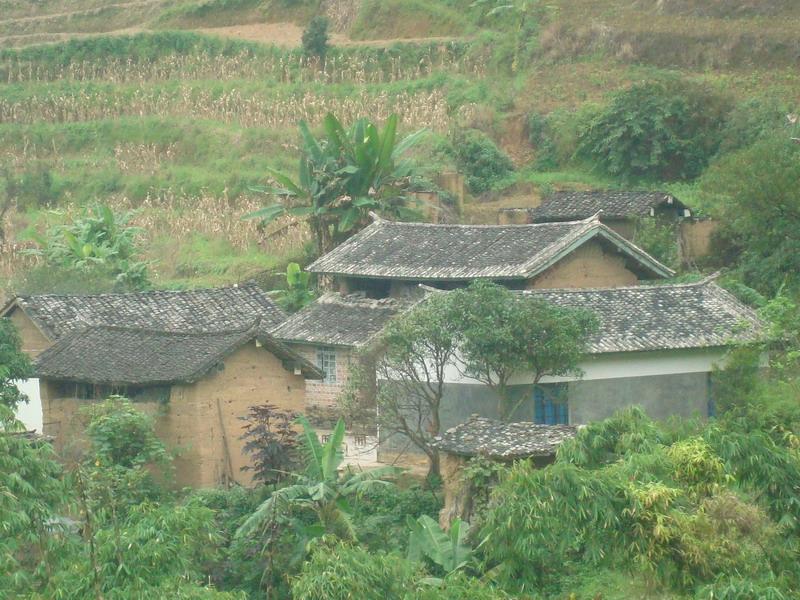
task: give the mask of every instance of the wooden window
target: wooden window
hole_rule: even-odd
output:
[[[538,424],[555,425],[569,423],[569,416],[568,403],[566,397],[566,388],[563,384],[547,385],[546,386],[538,385],[534,388],[534,422]]]
[[[333,348],[317,348],[317,366],[324,373],[323,383],[329,384],[333,384],[337,383],[336,363],[336,350]]]

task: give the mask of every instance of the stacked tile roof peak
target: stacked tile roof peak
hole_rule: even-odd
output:
[[[659,207],[668,206],[674,207],[676,211],[686,211],[686,206],[669,193],[661,191],[635,191],[596,190],[592,191],[563,191],[553,193],[545,197],[540,205],[529,210],[533,223],[555,222],[582,219],[599,212],[607,219],[625,219],[652,215],[651,211]]]
[[[362,294],[341,294],[332,292],[325,294],[308,306],[291,316],[272,332],[276,337],[287,342],[349,347],[360,347],[367,344],[397,315],[409,309],[419,300],[415,298],[391,298],[375,299],[367,298]]]
[[[228,331],[248,326],[259,318],[265,328],[273,328],[285,320],[286,316],[262,289],[253,283],[234,286],[180,291],[162,290],[141,292],[76,295],[45,294],[39,295],[21,295],[11,300],[1,312],[6,315],[14,306],[19,306],[49,338],[55,340],[72,331],[89,326],[117,326],[166,331]]]
[[[449,280],[461,281],[480,278],[501,279],[528,279],[542,272],[585,242],[595,237],[613,246],[636,264],[639,270],[651,277],[667,277],[674,273],[654,258],[601,223],[598,214],[594,213],[585,219],[565,222],[512,225],[484,225],[409,223],[380,220],[376,221],[327,254],[318,259],[307,268],[312,272],[359,277],[400,279],[424,281]]]
[[[320,377],[319,370],[264,330],[261,322],[258,318],[247,326],[225,331],[181,331],[100,325],[70,331],[37,357],[34,364],[37,376],[50,379],[83,382],[101,385],[155,385],[194,382],[206,375],[227,356],[248,342],[256,340],[280,359],[294,363],[309,377]]]
[[[434,439],[434,445],[443,452],[463,456],[482,456],[503,460],[553,456],[561,443],[574,437],[577,433],[577,427],[568,425],[546,425],[529,422],[516,422],[508,423],[472,414],[469,420],[450,429]]]

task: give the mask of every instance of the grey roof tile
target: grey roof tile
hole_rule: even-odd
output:
[[[698,283],[654,285],[600,289],[562,289],[527,291],[522,293],[561,306],[589,309],[599,317],[600,328],[590,341],[589,349],[590,353],[602,353],[720,347],[730,345],[733,341],[744,342],[758,340],[762,333],[763,325],[754,312],[708,278]]]
[[[597,237],[614,246],[639,266],[639,270],[651,277],[669,277],[673,272],[637,247],[594,219],[574,222],[500,226],[486,225],[448,225],[394,222],[378,219],[369,226],[309,266],[311,272],[362,277],[404,279],[423,281],[441,280],[502,279],[527,279],[543,271],[588,240]]]
[[[37,377],[100,384],[127,385],[151,385],[196,381],[205,375],[227,356],[243,345],[255,339],[276,356],[301,368],[307,376],[314,378],[321,375],[318,370],[287,347],[253,324],[248,328],[223,332],[182,332],[99,326],[70,331],[36,358],[34,365]]]
[[[261,288],[252,283],[238,286],[180,291],[153,291],[126,293],[110,293],[86,295],[39,295],[19,296],[11,301],[3,312],[7,313],[16,304],[43,330],[47,336],[54,340],[71,331],[89,326],[104,326],[154,329],[168,331],[223,331],[246,327],[259,318],[267,329],[276,326],[287,317]]]
[[[563,441],[573,438],[577,432],[577,427],[568,425],[544,425],[527,422],[506,423],[473,415],[468,421],[449,429],[434,440],[433,444],[443,452],[464,456],[481,456],[509,460],[541,456],[552,456]]]
[[[555,222],[584,219],[601,212],[601,218],[620,219],[651,215],[651,209],[666,206],[673,206],[677,212],[686,209],[685,205],[666,192],[620,191],[566,191],[554,193],[544,198],[540,206],[529,210],[533,223]]]
[[[370,299],[354,294],[344,296],[336,293],[327,293],[316,301],[290,317],[273,331],[276,338],[289,342],[356,347],[363,346],[382,330],[391,318],[412,306],[415,300],[385,299]]]

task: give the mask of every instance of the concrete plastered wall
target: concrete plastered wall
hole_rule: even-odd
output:
[[[628,268],[623,257],[606,249],[600,242],[595,239],[584,244],[541,274],[529,282],[528,289],[579,288],[614,287],[634,285],[638,283],[638,276]]]
[[[691,417],[707,415],[709,394],[709,375],[714,365],[724,365],[724,350],[720,349],[621,353],[591,356],[580,365],[584,373],[583,379],[544,378],[541,384],[567,383],[570,424],[583,424],[609,417],[622,408],[639,405],[654,419],[665,419],[671,416]],[[495,419],[499,418],[497,397],[488,387],[462,375],[454,368],[449,370],[440,412],[442,431],[466,421],[473,414]],[[534,409],[532,377],[519,376],[511,388],[511,393],[520,402],[512,420],[534,421]],[[388,437],[382,432],[379,459],[402,452],[414,452],[413,448],[401,434]]]
[[[53,344],[20,308],[13,308],[8,317],[19,333],[21,340],[21,349],[32,359]],[[39,379],[32,378],[18,383],[20,390],[28,396],[28,403],[19,406],[16,413],[17,418],[23,422],[28,429],[39,431],[43,431],[43,413]]]
[[[571,424],[585,424],[610,417],[617,411],[635,405],[640,405],[653,419],[664,420],[674,416],[688,418],[697,416],[706,417],[708,413],[709,387],[709,373],[685,373],[681,374],[658,375],[572,382],[568,384],[569,416]]]
[[[137,408],[156,416],[156,433],[169,449],[177,452],[175,463],[175,481],[178,486],[208,487],[231,482],[247,485],[252,482],[249,473],[240,471],[243,466],[250,464],[250,458],[243,450],[244,442],[241,438],[243,423],[239,418],[246,415],[250,406],[268,403],[284,410],[302,411],[305,399],[304,378],[286,370],[279,359],[266,350],[251,342],[224,359],[223,368],[195,383],[172,386],[169,403],[137,402]],[[42,388],[45,434],[54,436],[56,449],[68,457],[86,444],[81,439],[85,422],[78,410],[91,401],[57,397],[55,384],[44,382]]]

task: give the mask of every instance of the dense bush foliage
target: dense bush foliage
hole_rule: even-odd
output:
[[[627,179],[646,178],[660,180],[691,179],[699,175],[719,148],[722,129],[729,106],[727,100],[705,87],[676,80],[638,84],[613,96],[611,103],[587,123],[580,136],[578,153],[612,175]]]
[[[474,194],[479,194],[489,190],[513,173],[514,166],[510,158],[494,143],[490,137],[478,130],[468,130],[455,136],[453,142],[453,152],[456,163],[461,171],[466,174],[466,183],[470,191]]]
[[[690,594],[706,585],[726,589],[723,576],[743,577],[755,589],[796,589],[800,580],[791,558],[796,550],[796,490],[800,482],[800,455],[792,445],[778,444],[762,431],[740,432],[735,423],[724,420],[699,430],[696,434],[674,439],[674,433],[650,421],[642,412],[634,408],[604,422],[589,425],[561,447],[556,465],[539,470],[524,462],[515,465],[497,488],[483,531],[488,537],[484,551],[490,564],[496,564],[507,587],[521,591],[569,592],[581,570],[618,568],[624,564],[634,577],[642,577],[676,592]]]
[[[772,296],[785,284],[790,292],[796,292],[800,285],[797,275],[800,271],[800,237],[796,233],[800,225],[800,145],[791,141],[787,132],[766,137],[747,148],[723,157],[713,165],[701,180],[701,189],[713,212],[723,225],[722,235],[718,236],[719,246],[716,253],[735,264],[743,282],[768,296]]]
[[[328,32],[329,22],[327,18],[323,16],[317,16],[312,19],[306,28],[303,33],[302,40],[303,51],[308,55],[324,58],[328,49]]]

